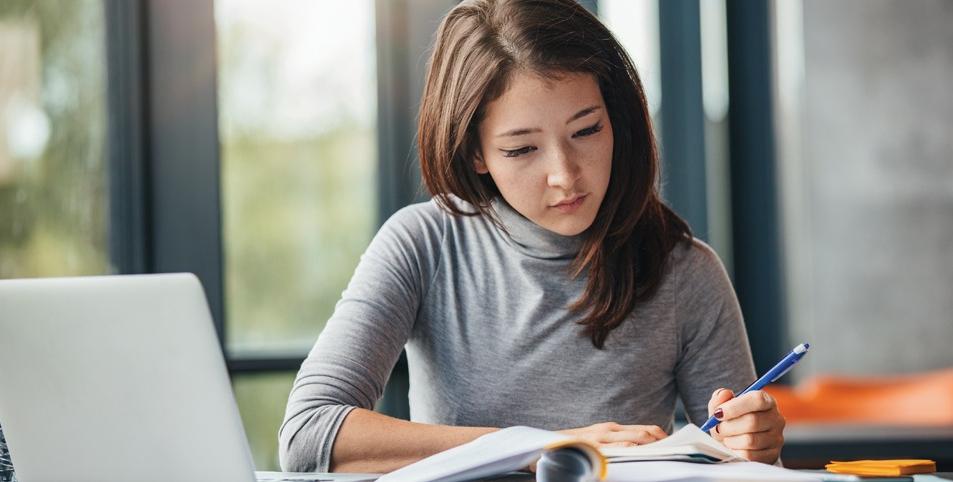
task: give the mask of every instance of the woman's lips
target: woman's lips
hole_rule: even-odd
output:
[[[578,196],[575,200],[567,203],[561,203],[551,207],[553,207],[563,213],[570,213],[576,211],[583,203],[588,196],[588,194]]]

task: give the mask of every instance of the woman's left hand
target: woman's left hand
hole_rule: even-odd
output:
[[[736,398],[730,389],[719,389],[714,392],[708,406],[710,416],[716,414],[722,422],[710,431],[711,436],[748,460],[772,464],[778,460],[784,440],[783,433],[785,422],[774,399],[768,393],[759,390],[750,392]]]

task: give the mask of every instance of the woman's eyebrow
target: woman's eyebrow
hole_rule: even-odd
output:
[[[541,132],[541,128],[519,128],[517,129],[513,129],[497,135],[496,137],[510,137],[519,136],[532,133]]]
[[[600,109],[602,107],[597,105],[592,106],[588,107],[581,110],[574,115],[565,123],[568,124],[576,120],[586,116]]]
[[[527,134],[541,132],[541,128],[516,128],[497,135],[496,137],[511,137],[525,135]],[[567,124],[586,116],[602,108],[600,107],[602,106],[595,105],[588,107],[581,110],[572,116],[566,123]]]

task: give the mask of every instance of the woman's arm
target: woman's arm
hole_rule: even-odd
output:
[[[485,434],[499,430],[495,428],[479,427],[458,427],[415,423],[386,416],[369,410],[357,408],[350,412],[341,426],[333,446],[330,470],[337,472],[383,473],[389,472],[434,454],[471,441]]]
[[[708,417],[708,403],[713,392],[718,388],[742,389],[756,379],[754,368],[740,307],[728,276],[717,254],[701,241],[694,240],[690,246],[678,246],[674,252],[673,275],[676,279],[675,312],[677,320],[680,352],[676,368],[676,378],[679,392],[691,422],[701,426]]]
[[[484,427],[461,427],[420,424],[397,419],[364,409],[354,409],[343,422],[333,447],[331,469],[336,472],[384,473],[394,470],[439,452],[468,442],[499,429]],[[585,427],[563,430],[564,434],[583,439],[600,446],[628,446],[650,443],[668,436],[659,426],[626,425],[610,422],[606,422]]]
[[[439,260],[441,238],[443,234],[442,217],[431,204],[405,207],[389,219],[377,234],[363,255],[347,288],[298,373],[290,394],[284,421],[279,431],[279,454],[282,470],[329,472],[338,432],[354,410],[373,408],[383,391],[389,375],[403,347],[412,334],[419,306],[426,295],[435,265]],[[345,432],[361,435],[378,452],[388,441],[375,442],[386,435],[383,431],[358,423],[356,431],[349,421]],[[350,445],[345,444],[343,461],[352,457],[346,453]],[[346,435],[349,441],[358,440]]]
[[[681,352],[676,375],[679,391],[691,421],[700,425],[720,408],[723,422],[711,433],[714,437],[750,460],[769,463],[776,461],[782,445],[784,421],[773,401],[761,391],[751,392],[734,400],[732,390],[740,390],[756,379],[739,303],[722,264],[712,249],[697,240],[675,268],[677,279],[676,311],[680,326]]]

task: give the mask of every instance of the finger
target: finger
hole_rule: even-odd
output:
[[[760,432],[775,430],[780,431],[784,425],[784,419],[775,411],[770,410],[766,411],[748,413],[732,419],[723,421],[717,426],[718,430],[717,433],[723,437],[728,437],[741,434]]]
[[[718,406],[730,400],[735,396],[732,390],[723,388],[720,388],[714,391],[708,405],[708,410],[709,416],[714,415],[715,411],[717,410]]]
[[[750,451],[744,450],[734,450],[738,455],[750,461],[771,464],[776,463],[780,454],[780,449],[767,449],[765,450],[754,450]]]
[[[611,431],[619,431],[624,430],[629,426],[624,426],[616,422],[603,422],[598,424],[593,425],[592,428],[602,431],[610,432]]]
[[[625,431],[605,433],[598,441],[603,444],[626,443],[638,445],[642,445],[654,442],[658,440],[657,437],[646,431],[642,430],[634,430],[630,431]]]
[[[660,426],[654,425],[621,425],[618,431],[633,431],[642,430],[647,432],[653,436],[658,440],[662,439],[667,437],[668,435]]]
[[[616,424],[616,428],[613,431],[629,432],[642,430],[647,432],[659,440],[667,437],[668,435],[662,428],[656,425],[620,425]]]
[[[756,390],[732,399],[720,404],[715,411],[722,410],[722,415],[721,420],[731,420],[747,413],[764,411],[773,409],[776,410],[776,403],[773,398],[766,392],[760,390]]]
[[[625,443],[626,442],[640,445],[654,442],[658,440],[657,436],[648,430],[640,429],[634,430],[627,430],[615,432],[610,432],[603,434],[598,441],[603,444],[620,443]]]
[[[724,437],[722,442],[725,446],[734,450],[743,450],[750,451],[772,449],[779,449],[783,444],[783,437],[780,433],[772,431],[765,432],[749,433]]]
[[[602,447],[631,447],[639,445],[633,442],[613,442],[611,443],[604,443],[599,446]]]
[[[660,440],[669,436],[661,427],[657,426],[649,426],[648,430],[650,434],[654,436],[656,440]]]

